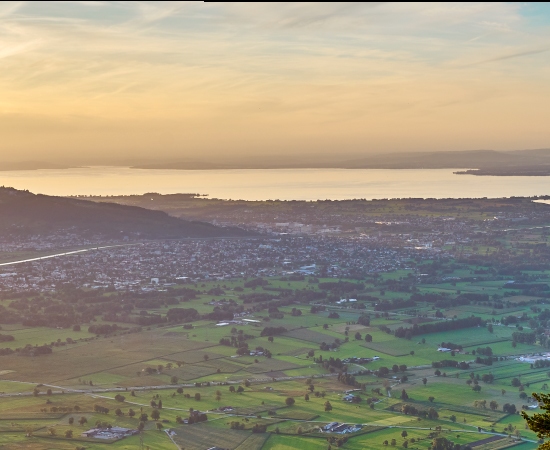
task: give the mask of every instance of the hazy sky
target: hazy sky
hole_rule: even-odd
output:
[[[205,158],[211,155],[342,153],[367,153],[411,150],[510,149],[550,147],[550,6],[525,3],[413,4],[387,3],[355,4],[232,4],[117,2],[84,1],[47,3],[0,2],[0,154],[4,160],[43,159],[70,155],[71,160],[105,157],[110,158]]]

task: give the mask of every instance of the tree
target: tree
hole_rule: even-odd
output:
[[[171,384],[177,384],[178,382],[178,377],[176,376],[172,376],[171,379]]]
[[[179,387],[176,392],[179,394],[183,394],[183,392],[184,392],[182,387]]]
[[[404,400],[408,400],[409,398],[409,397],[406,391],[405,390],[404,388],[401,393],[401,399]]]
[[[69,439],[73,437],[73,430],[66,430],[65,433],[65,438],[69,438]]]
[[[285,401],[285,404],[290,407],[291,405],[292,407],[295,403],[295,399],[291,397],[287,397]]]
[[[158,408],[161,409],[162,409],[162,400],[160,399],[158,403]]]
[[[406,430],[403,430],[401,434],[402,437],[405,438],[409,435],[408,434]]]
[[[157,430],[160,431],[163,429],[163,426],[161,422],[157,422],[156,425]]]
[[[238,386],[237,391],[239,393],[240,393],[244,392],[244,388],[242,386]]]
[[[49,429],[48,427],[48,435],[52,436],[56,436],[56,429],[54,427],[50,427]]]
[[[134,410],[130,408],[128,412],[128,416],[132,418],[134,417],[136,413],[135,412]]]
[[[431,402],[429,403],[433,403],[433,402],[435,399],[435,397],[431,396],[429,398],[428,396],[428,400]]]
[[[327,400],[324,404],[324,408],[325,412],[328,412],[332,410],[332,406],[330,402]]]
[[[74,417],[70,417],[68,421],[69,425],[73,425],[74,423]]]
[[[367,342],[372,342],[372,335],[368,334],[366,334],[364,339],[366,343]]]
[[[479,393],[481,390],[481,386],[478,384],[477,384],[471,389],[475,392]]]
[[[355,335],[355,339],[357,340],[361,340],[362,338],[361,334],[360,332],[356,332]]]
[[[160,413],[158,409],[154,409],[151,414],[151,418],[156,421],[160,419]]]
[[[424,386],[426,386],[427,382],[428,382],[427,378],[423,378],[422,381]]]
[[[444,437],[437,437],[433,439],[431,449],[434,450],[453,450],[455,446],[453,442],[448,440]]]
[[[196,401],[200,401],[201,399],[201,394],[199,393],[195,393],[194,398]]]
[[[540,408],[546,412],[542,413],[537,413],[530,416],[524,411],[521,414],[526,421],[528,427],[538,435],[539,439],[550,438],[550,394],[546,394],[532,393],[533,398],[541,404]],[[550,450],[550,442],[546,442],[539,446],[539,450]]]
[[[83,416],[81,417],[80,417],[79,421],[78,421],[81,426],[85,424],[86,422],[87,424],[87,418]]]
[[[230,387],[229,385],[229,391],[232,393],[236,392],[235,391],[235,387],[231,385]]]
[[[495,411],[496,410],[497,410],[499,405],[498,404],[495,400],[491,401],[489,405],[491,410]]]
[[[438,418],[439,416],[438,412],[433,408],[430,408],[428,411],[428,418],[432,420],[434,420]]]
[[[503,405],[503,412],[507,413],[508,414],[515,414],[516,412],[516,405],[507,403]]]
[[[309,401],[310,399],[309,395],[306,393],[304,397],[305,402],[306,401]]]
[[[118,407],[115,411],[115,415],[118,416],[122,416],[123,414],[122,410],[119,408]]]
[[[449,419],[454,423],[455,423],[457,419],[456,416],[457,415],[453,415],[449,416]]]

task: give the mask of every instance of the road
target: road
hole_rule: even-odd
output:
[[[0,266],[6,266],[19,264],[53,258],[61,256],[65,256],[83,253],[86,252],[112,248],[139,245],[142,243],[133,243],[131,244],[120,244],[104,246],[99,246],[83,249],[72,251],[60,253],[22,260],[8,262],[4,263],[0,263]]]

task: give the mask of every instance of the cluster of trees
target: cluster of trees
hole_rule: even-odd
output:
[[[88,327],[88,332],[93,334],[102,335],[109,335],[114,333],[120,330],[120,329],[117,324],[111,324],[113,325],[106,324],[102,324],[104,325],[92,325]]]
[[[394,299],[393,301],[383,300],[376,304],[374,309],[377,311],[386,311],[404,308],[416,307],[416,302],[413,300]]]
[[[254,288],[263,286],[267,286],[269,283],[268,281],[262,278],[256,278],[251,280],[244,283],[244,287],[246,288],[250,288],[254,289]]]
[[[443,360],[439,361],[435,361],[431,363],[433,368],[456,367],[460,369],[465,370],[470,368],[470,364],[464,361],[459,362],[455,360]]]
[[[328,351],[332,349],[336,349],[340,347],[341,343],[340,339],[336,338],[334,342],[332,344],[328,344],[324,342],[323,341],[320,345],[320,350],[324,351]]]
[[[197,320],[200,318],[200,315],[196,309],[192,308],[172,308],[167,311],[167,318],[168,322],[182,323]]]
[[[433,420],[438,419],[439,415],[435,408],[429,408],[428,410],[419,408],[413,405],[409,404],[401,404],[401,413],[408,415],[412,415]]]
[[[416,335],[440,332],[460,329],[480,326],[484,326],[485,323],[483,319],[479,317],[472,316],[467,318],[423,324],[420,325],[416,324],[411,328],[398,327],[395,331],[395,336],[401,338],[405,338],[409,339]]]
[[[475,408],[479,408],[486,409],[487,407],[487,400],[475,400],[474,402],[474,406]],[[499,405],[497,404],[499,403],[494,400],[492,400],[489,404],[490,409],[494,411],[496,411],[497,410]]]
[[[94,411],[98,413],[104,414],[108,414],[110,410],[108,410],[110,409],[97,404],[95,405],[94,406]]]
[[[265,336],[273,336],[280,335],[288,331],[285,327],[280,326],[278,327],[266,327],[261,331],[260,336],[264,337]]]
[[[355,377],[352,375],[347,373],[341,372],[338,375],[338,381],[346,385],[353,386],[359,386],[359,383],[357,383]],[[360,397],[359,399],[359,403],[361,401]]]
[[[492,365],[493,361],[493,357],[489,357],[483,358],[479,356],[477,356],[475,361],[477,364]]]
[[[533,365],[533,368],[541,368],[550,367],[550,360],[536,360]]]
[[[53,352],[51,345],[47,345],[37,346],[34,347],[29,344],[28,345],[21,349],[17,349],[17,353],[22,356],[38,356],[50,354]]]
[[[13,335],[8,335],[0,334],[0,342],[10,342],[15,340],[15,339]]]
[[[325,369],[335,371],[333,370],[343,371],[346,367],[345,363],[342,362],[340,358],[335,358],[331,357],[327,359],[323,359],[322,355],[320,355],[319,358],[313,360],[317,363],[322,365]]]
[[[324,282],[317,284],[321,290],[330,291],[333,293],[342,295],[351,292],[364,290],[364,284],[360,283],[356,283],[344,281],[340,281],[336,282]]]
[[[533,345],[536,341],[536,336],[535,332],[528,333],[526,332],[515,332],[512,334],[512,338],[513,342],[527,344]]]
[[[516,405],[507,403],[503,405],[503,412],[510,414],[514,414],[517,412]]]
[[[207,421],[207,415],[197,410],[191,410],[188,419],[188,424],[198,423]]]
[[[493,354],[492,348],[487,346],[487,347],[484,348],[480,347],[479,346],[475,352],[480,355],[488,356],[492,356]],[[473,354],[475,354],[474,352]]]

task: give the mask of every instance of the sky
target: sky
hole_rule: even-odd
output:
[[[399,3],[245,4],[71,1],[67,2],[0,2],[0,155],[4,161],[53,160],[108,162],[119,160],[175,160],[255,157],[332,157],[390,152],[489,149],[550,148],[550,5],[527,3]]]

